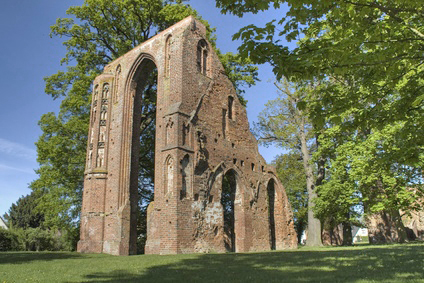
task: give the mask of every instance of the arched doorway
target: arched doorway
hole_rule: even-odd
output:
[[[132,236],[137,238],[130,241],[137,241],[137,253],[144,253],[144,249],[147,238],[147,208],[149,204],[154,198],[155,153],[156,125],[156,109],[158,78],[158,72],[155,64],[151,59],[144,58],[135,72],[132,82],[135,89],[133,115],[133,134],[132,138],[130,190],[136,197],[134,202],[131,207],[132,211],[137,219],[137,225],[132,225],[130,230],[136,230],[130,232]]]
[[[236,209],[235,205],[237,189],[237,185],[236,174],[234,170],[229,170],[224,174],[222,183],[221,202],[223,209],[223,217],[224,237],[224,241],[225,249],[229,252],[236,252]]]
[[[267,186],[268,204],[268,212],[269,234],[269,239],[271,251],[276,249],[276,244],[275,213],[275,202],[276,198],[275,189],[275,183],[274,179],[270,179]]]

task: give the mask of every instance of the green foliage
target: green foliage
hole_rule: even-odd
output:
[[[227,252],[236,252],[235,239],[235,207],[234,203],[236,195],[236,186],[237,186],[235,173],[229,170],[223,177],[222,183],[221,204],[223,208],[223,222],[225,238],[224,243]]]
[[[137,220],[137,253],[144,253],[144,248],[147,237],[147,208],[150,202],[153,201],[154,193],[154,185],[155,137],[156,108],[157,86],[157,69],[155,69],[147,76],[145,87],[142,92],[143,96],[141,108],[141,116],[142,116],[140,128],[140,142],[138,188],[138,194],[139,208]]]
[[[287,150],[301,151],[301,142],[300,133],[304,133],[306,139],[309,144],[313,142],[314,136],[313,128],[308,117],[308,110],[303,108],[299,104],[308,94],[308,89],[299,84],[290,83],[287,79],[284,78],[279,82],[274,83],[278,90],[278,98],[267,102],[264,109],[258,117],[258,123],[255,124],[255,134],[259,138],[259,142],[265,145],[273,144]]]
[[[26,196],[22,196],[17,202],[12,204],[10,208],[8,213],[4,215],[5,220],[7,221],[10,227],[19,228],[36,228],[42,226],[44,219],[44,215],[36,210],[37,202],[39,197],[37,193],[33,192]]]
[[[69,239],[71,235],[67,235],[66,232],[62,233],[60,231],[46,230],[38,227],[36,228],[29,228],[25,229],[19,228],[13,228],[9,230],[4,230],[7,232],[6,235],[10,240],[10,250],[21,251],[71,251],[74,249],[73,245],[74,243]],[[70,238],[75,238],[72,234]]]
[[[387,126],[382,129],[373,129],[365,133],[352,133],[349,137],[345,132],[343,142],[338,144],[334,142],[339,135],[340,127],[334,126],[322,139],[323,150],[331,151],[334,155],[331,161],[331,165],[328,171],[329,177],[319,189],[320,198],[317,202],[317,212],[322,215],[331,215],[339,218],[342,222],[347,215],[353,218],[357,218],[357,212],[365,209],[366,213],[371,214],[385,210],[400,210],[407,211],[417,208],[416,200],[423,196],[420,190],[413,191],[409,189],[421,183],[423,173],[419,169],[402,164],[402,159],[398,158],[401,139],[397,140],[397,135],[402,127],[400,123]],[[351,210],[356,207],[356,211]]]
[[[52,235],[47,230],[43,230],[39,228],[34,229],[20,230],[16,231],[18,236],[18,240],[23,250],[28,251],[53,250],[54,241]]]
[[[408,188],[422,188],[423,149],[424,119],[424,96],[422,90],[424,86],[423,44],[424,8],[421,1],[347,1],[299,1],[217,0],[217,5],[227,12],[241,16],[245,13],[255,13],[272,8],[288,7],[287,13],[278,19],[273,19],[263,27],[252,25],[243,28],[233,37],[244,41],[239,49],[241,56],[248,57],[255,63],[270,63],[277,78],[286,77],[295,82],[321,81],[317,91],[303,98],[304,107],[310,110],[308,115],[312,123],[323,130],[318,141],[321,145],[314,159],[325,159],[328,167],[326,180],[319,189],[319,198],[316,203],[316,211],[320,216],[330,215],[340,221],[352,221],[361,210],[371,214],[376,212],[414,209],[414,200],[423,196],[421,189],[414,193]],[[282,39],[297,42],[297,46],[291,49],[281,44]]]
[[[217,4],[225,12],[230,12],[240,16],[249,12],[256,13],[273,7],[278,8],[284,4],[289,5],[285,17],[271,21],[263,27],[250,25],[241,29],[234,37],[244,41],[239,49],[242,56],[248,57],[255,63],[271,63],[277,79],[284,76],[293,81],[320,79],[331,79],[342,83],[344,90],[340,91],[331,87],[322,89],[319,97],[311,97],[305,101],[311,104],[311,117],[314,123],[321,125],[325,122],[323,118],[330,115],[339,116],[349,113],[353,124],[380,127],[399,121],[406,123],[399,134],[407,139],[401,148],[404,152],[404,157],[410,166],[421,166],[423,159],[419,154],[424,146],[421,137],[423,133],[423,122],[421,118],[424,113],[422,88],[424,87],[422,46],[424,41],[424,35],[420,30],[424,22],[422,1],[381,1],[377,2],[361,1],[297,1],[217,0]],[[291,50],[281,44],[281,38],[290,41],[297,40],[297,47]]]
[[[229,0],[217,0],[217,5],[222,8],[222,12],[229,12],[241,16],[245,13],[255,13],[272,8],[280,8],[288,4],[288,12],[280,18],[272,20],[262,28],[251,25],[242,29],[235,37],[243,39],[243,43],[240,49],[244,55],[249,54],[253,61],[269,61],[275,66],[275,72],[279,78],[284,75],[290,78],[295,77],[299,79],[311,78],[316,75],[322,75],[335,72],[341,73],[362,72],[366,69],[380,70],[376,74],[369,73],[371,82],[375,77],[384,76],[395,78],[394,73],[401,74],[405,69],[419,71],[408,64],[414,62],[417,68],[422,57],[419,50],[424,36],[419,30],[423,22],[421,1],[380,1],[376,3],[364,1],[320,1],[268,0],[264,1],[252,0],[243,1]],[[292,50],[282,46],[280,40],[284,38],[288,41],[299,41],[298,47]],[[413,75],[418,79],[419,72]],[[397,78],[397,82],[404,78]]]
[[[10,251],[14,250],[14,241],[15,243],[14,235],[11,231],[6,229],[0,228],[0,251]]]
[[[309,98],[310,104],[317,108],[325,106],[319,115],[315,116],[315,121],[320,120],[328,126],[320,137],[320,148],[315,157],[328,156],[327,178],[319,188],[319,198],[316,203],[316,213],[322,217],[331,216],[338,223],[346,221],[357,221],[358,213],[364,212],[368,215],[383,211],[394,211],[398,210],[409,211],[416,208],[416,200],[423,196],[421,189],[422,177],[422,166],[418,156],[419,142],[416,136],[416,130],[420,131],[419,127],[414,129],[408,124],[413,121],[414,125],[419,125],[418,117],[414,117],[411,121],[388,121],[379,117],[383,112],[374,109],[377,107],[359,98],[364,95],[362,86],[352,81],[329,80],[321,85],[320,93],[322,99],[318,104],[313,97]],[[356,95],[359,99],[354,107],[347,107],[346,100],[352,88],[356,88]],[[337,102],[343,102],[337,106],[343,107],[343,111],[334,112],[330,110]],[[386,100],[387,104],[397,99],[398,95],[391,95]],[[411,191],[410,187],[417,188],[416,194]],[[366,119],[361,116],[364,112],[368,112]]]
[[[19,228],[12,228],[8,230],[2,229],[0,227],[0,251],[69,251],[73,250],[73,243],[69,240],[69,236],[65,233],[55,232],[51,230],[44,230],[39,227],[35,228],[29,228],[25,229]]]

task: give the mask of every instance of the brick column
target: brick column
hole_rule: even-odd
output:
[[[110,115],[109,102],[111,97],[111,93],[113,78],[108,75],[100,75],[94,82],[94,88],[92,96],[92,103],[90,121],[90,126],[88,138],[87,159],[84,182],[83,201],[81,215],[81,223],[80,240],[77,248],[79,252],[88,252],[99,253],[103,251],[105,216],[105,202],[107,187],[107,181],[108,177],[107,164],[109,133],[108,126],[109,122],[108,115]]]

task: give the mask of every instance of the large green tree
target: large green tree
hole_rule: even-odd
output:
[[[37,204],[37,199],[40,197],[34,192],[29,194],[20,198],[19,198],[17,202],[12,204],[7,214],[4,215],[5,220],[8,222],[9,227],[26,229],[29,228],[37,228],[43,225],[44,219],[44,215],[36,210]]]
[[[424,67],[424,17],[422,1],[356,0],[327,1],[217,0],[217,4],[224,11],[241,16],[245,13],[255,13],[272,8],[287,8],[287,13],[261,27],[249,24],[234,36],[241,39],[240,53],[256,63],[270,63],[277,78],[285,76],[294,81],[301,82],[313,80],[325,81],[317,91],[303,100],[304,106],[310,109],[309,116],[314,125],[331,125],[320,137],[320,143],[326,144],[318,154],[330,154],[330,176],[322,191],[322,195],[332,196],[338,200],[321,202],[335,211],[343,211],[345,221],[353,203],[362,202],[366,213],[397,213],[399,208],[411,208],[411,197],[421,197],[408,191],[408,187],[420,188],[419,184],[422,179],[416,172],[422,172],[424,157],[424,142],[422,138],[424,131],[423,75]],[[297,42],[297,47],[289,48],[283,44],[284,40]],[[349,137],[344,141],[346,132]]]
[[[273,143],[301,157],[308,198],[308,214],[307,218],[308,236],[306,244],[310,246],[317,246],[321,245],[321,221],[313,214],[314,200],[317,196],[316,190],[316,186],[320,185],[324,177],[324,169],[322,161],[316,162],[316,167],[311,159],[313,153],[317,147],[317,134],[319,131],[309,120],[307,108],[300,108],[303,99],[313,91],[313,86],[305,87],[299,84],[290,83],[284,77],[281,81],[275,84],[279,91],[279,97],[268,102],[258,118],[259,122],[256,125],[256,132],[260,138],[259,141],[265,144],[269,143]]]
[[[424,110],[422,90],[424,86],[423,74],[424,68],[424,56],[422,51],[424,47],[424,17],[422,1],[388,1],[360,0],[356,1],[344,0],[340,1],[222,0],[217,0],[217,4],[225,12],[229,12],[241,16],[245,13],[255,13],[272,8],[288,7],[287,13],[278,19],[273,19],[263,27],[251,25],[245,27],[234,37],[242,39],[242,44],[239,49],[242,55],[250,58],[255,63],[270,63],[278,79],[284,76],[293,81],[301,81],[319,78],[330,78],[344,83],[344,91],[340,92],[333,88],[323,89],[318,99],[310,98],[307,102],[313,104],[311,115],[315,122],[324,123],[326,116],[334,114],[339,117],[344,113],[349,113],[353,122],[365,127],[376,126],[381,128],[395,121],[405,122],[400,132],[407,138],[403,146],[405,158],[411,166],[421,165],[423,158],[422,149],[424,145],[422,140],[423,126],[422,115]],[[297,47],[291,49],[283,44],[284,40],[297,42]]]
[[[349,115],[339,117],[343,121],[327,130],[321,139],[321,145],[319,154],[325,154],[331,156],[327,172],[328,177],[318,191],[319,197],[316,203],[316,212],[321,218],[330,217],[338,223],[348,224],[358,222],[358,212],[365,212],[365,221],[373,219],[383,223],[387,231],[379,231],[375,230],[372,234],[372,239],[377,242],[406,241],[406,232],[400,219],[399,210],[409,211],[417,208],[415,200],[423,196],[420,190],[412,191],[410,187],[421,188],[422,172],[420,167],[409,166],[406,160],[402,158],[402,144],[408,140],[399,133],[403,128],[403,122],[391,123],[382,128],[376,127],[365,128],[355,127]],[[391,227],[397,228],[390,232]]]
[[[59,18],[51,28],[51,36],[63,38],[67,51],[61,62],[67,68],[45,78],[46,86],[45,92],[54,99],[62,99],[59,114],[47,113],[42,116],[39,123],[43,133],[36,145],[40,167],[37,171],[39,178],[30,185],[33,190],[43,192],[38,207],[45,213],[46,225],[74,229],[78,225],[77,221],[81,206],[83,180],[91,99],[91,84],[95,77],[101,73],[104,66],[166,28],[190,15],[200,18],[196,11],[181,1],[151,0],[85,0],[83,5],[68,8],[69,18]],[[152,165],[154,153],[155,82],[154,78],[146,87],[146,98],[142,107],[143,115],[140,162],[140,204],[145,206],[152,196],[154,174]],[[249,60],[234,54],[220,54],[225,68],[236,87],[253,84],[257,78],[257,68],[251,65]],[[215,45],[212,28],[203,20],[207,27],[209,40]]]

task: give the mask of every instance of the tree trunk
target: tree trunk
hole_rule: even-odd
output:
[[[308,195],[309,193],[308,202],[308,237],[306,241],[306,246],[322,246],[321,235],[321,223],[319,219],[314,216],[313,210],[312,210],[314,206],[313,199],[316,198],[316,194],[314,190],[308,188]]]
[[[304,125],[305,124],[301,123],[299,136],[301,143],[301,148],[304,168],[306,173],[306,179],[308,195],[308,236],[306,242],[306,246],[322,246],[321,235],[321,223],[319,219],[315,217],[313,210],[314,204],[313,200],[317,197],[315,190],[315,182],[312,165],[310,163],[310,153],[307,144],[307,140]]]

